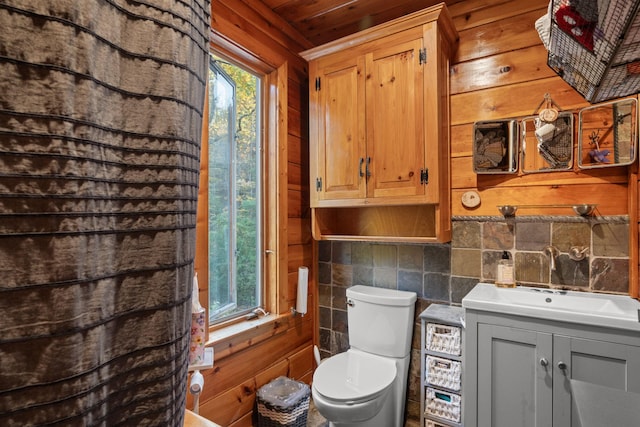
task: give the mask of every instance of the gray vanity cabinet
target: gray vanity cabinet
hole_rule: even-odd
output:
[[[604,341],[572,337],[560,335],[554,335],[553,394],[554,398],[553,426],[564,426],[581,427],[571,397],[570,379],[577,380],[621,390],[640,392],[640,346],[615,342],[616,336],[612,336],[610,341]]]
[[[552,413],[551,378],[545,367],[540,365],[539,360],[550,359],[552,354],[552,335],[529,330],[488,324],[479,324],[477,329],[478,333],[477,347],[477,426],[506,427],[515,427],[519,426],[536,427],[551,426]],[[465,400],[468,404],[476,399],[465,394]],[[467,347],[465,357],[473,350],[471,347]],[[470,427],[476,424],[465,421],[465,426]],[[468,372],[465,367],[462,372]],[[467,405],[466,410],[472,409]]]
[[[463,357],[464,423],[465,427],[581,427],[575,405],[572,400],[571,379],[628,391],[640,392],[640,339],[637,332],[558,322],[535,318],[498,314],[466,309],[465,350]]]

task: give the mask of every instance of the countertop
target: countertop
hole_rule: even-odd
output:
[[[183,427],[222,427],[217,424],[207,419],[196,414],[189,410],[185,410],[185,414]]]

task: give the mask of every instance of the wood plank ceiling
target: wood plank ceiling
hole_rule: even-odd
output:
[[[319,45],[396,18],[442,2],[441,0],[285,0],[261,0],[266,5],[285,20],[315,46]],[[449,6],[462,0],[446,0],[445,3]]]

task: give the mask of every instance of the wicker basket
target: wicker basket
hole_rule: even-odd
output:
[[[310,397],[310,390],[308,385],[285,377],[279,377],[259,389],[257,394],[258,424],[259,427],[306,427]]]

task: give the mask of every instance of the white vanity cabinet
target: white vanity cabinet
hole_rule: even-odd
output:
[[[465,350],[463,359],[464,427],[550,427],[581,427],[575,403],[572,398],[573,380],[631,392],[640,393],[640,327],[623,328],[559,321],[547,311],[541,310],[541,317],[536,317],[533,311],[525,316],[497,311],[465,307]],[[562,298],[563,294],[550,294],[542,297],[553,303]],[[612,419],[612,425],[619,425]]]

